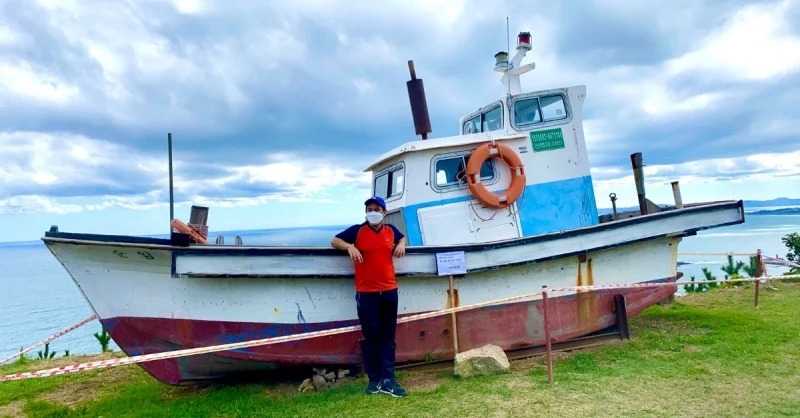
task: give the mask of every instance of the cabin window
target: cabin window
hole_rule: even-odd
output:
[[[523,126],[536,124],[563,119],[567,117],[564,99],[561,94],[554,94],[545,96],[528,98],[516,101],[513,106],[514,112],[514,123],[519,126]]]
[[[480,119],[481,119],[480,115],[477,116],[465,122],[464,127],[464,133],[467,134],[475,133],[480,132]]]
[[[485,132],[491,131],[498,130],[502,128],[502,113],[501,108],[502,107],[498,106],[482,114],[483,118],[483,122],[482,131]]]
[[[525,100],[520,100],[514,104],[515,122],[518,125],[523,125],[539,123],[541,122],[541,116],[539,110],[539,98],[532,98]]]
[[[378,173],[375,177],[374,182],[374,195],[379,196],[387,200],[402,194],[404,185],[404,167],[402,164],[395,166],[386,171]]]
[[[540,102],[542,117],[545,122],[549,121],[562,119],[566,117],[565,105],[561,95],[557,95],[555,96],[548,96],[540,98]]]
[[[466,184],[465,171],[466,165],[470,155],[462,155],[460,156],[440,159],[435,162],[435,185],[439,188],[444,188],[461,184]],[[486,181],[494,178],[494,164],[492,159],[485,161],[481,168],[481,180]]]
[[[502,129],[503,125],[503,114],[501,105],[498,104],[486,110],[485,110],[464,122],[463,130],[463,134],[467,134],[492,131]]]

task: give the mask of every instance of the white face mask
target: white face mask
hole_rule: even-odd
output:
[[[373,211],[374,212],[370,212],[366,213],[366,220],[371,224],[375,225],[379,223],[383,220],[383,216],[384,215],[379,212]]]

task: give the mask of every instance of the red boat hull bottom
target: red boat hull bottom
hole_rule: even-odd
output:
[[[139,363],[145,370],[162,382],[175,385],[206,380],[229,378],[253,373],[263,375],[267,372],[299,366],[350,366],[361,364],[359,345],[361,333],[357,331],[329,336],[221,352]],[[161,318],[117,317],[102,319],[103,324],[117,344],[129,356],[224,344],[355,325],[357,321],[287,324],[213,321]],[[562,341],[587,335],[615,325],[618,319],[613,311],[613,297],[617,294],[625,295],[628,316],[633,316],[677,291],[676,285],[648,288],[599,290],[558,297],[556,293],[547,299],[553,341]],[[544,345],[543,307],[541,299],[483,308],[457,313],[458,348],[461,352],[488,344],[498,345],[506,350]],[[454,357],[451,314],[398,324],[396,336],[396,359],[398,364],[420,361],[430,358],[445,359]],[[675,277],[654,282],[675,282]]]

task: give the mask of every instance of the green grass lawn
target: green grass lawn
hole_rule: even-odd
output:
[[[654,306],[630,321],[631,340],[566,354],[558,352],[554,366],[555,383],[549,386],[542,357],[512,362],[511,374],[460,379],[449,373],[398,372],[399,380],[409,390],[409,397],[401,399],[363,394],[365,379],[321,392],[297,393],[295,384],[255,384],[198,388],[177,388],[157,382],[135,365],[61,376],[0,383],[0,416],[71,417],[128,417],[345,416],[349,418],[383,416],[448,417],[545,416],[800,416],[800,283],[775,283],[779,291],[761,291],[760,308],[753,308],[753,286],[686,295],[668,306]],[[88,360],[78,356],[2,366],[0,374],[41,369]]]

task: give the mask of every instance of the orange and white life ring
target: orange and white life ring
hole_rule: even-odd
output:
[[[171,227],[176,231],[180,233],[188,234],[196,243],[203,244],[208,244],[208,242],[202,235],[185,223],[178,219],[171,219]]]
[[[523,191],[526,184],[526,178],[522,161],[519,155],[507,145],[493,141],[483,144],[473,151],[469,158],[466,169],[466,175],[468,187],[477,200],[486,206],[496,208],[504,208],[513,204]],[[480,173],[483,163],[491,158],[500,158],[508,165],[511,173],[511,182],[503,194],[496,194],[488,190],[481,182]]]

